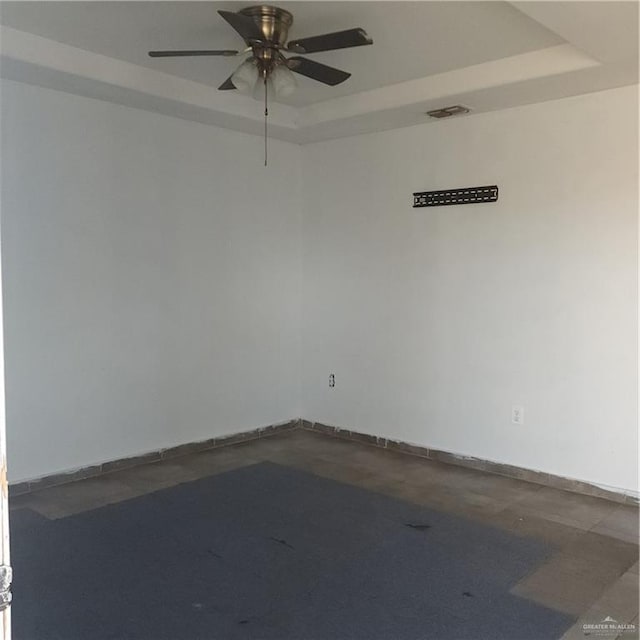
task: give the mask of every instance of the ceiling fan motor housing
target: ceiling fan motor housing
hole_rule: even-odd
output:
[[[252,47],[254,57],[263,75],[269,75],[275,65],[281,62],[282,58],[278,53],[279,49],[284,48],[287,41],[288,31],[294,21],[291,13],[278,7],[267,5],[258,5],[242,9],[239,13],[253,19],[264,36],[264,43],[256,43],[250,40],[245,40],[247,44]]]
[[[278,47],[283,47],[286,43],[289,29],[293,22],[293,17],[291,13],[280,8],[268,5],[257,5],[243,9],[238,13],[252,18],[256,23],[264,35],[264,39],[268,44],[272,44]],[[248,46],[252,43],[247,41]]]

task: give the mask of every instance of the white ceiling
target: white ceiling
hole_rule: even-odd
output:
[[[423,122],[426,109],[463,102],[476,113],[638,82],[638,2],[326,2],[310,1],[277,3],[294,14],[291,39],[362,26],[375,41],[372,46],[308,55],[312,59],[352,72],[352,77],[340,86],[329,87],[299,76],[299,89],[289,101],[272,109],[272,136],[303,142]],[[243,42],[217,14],[217,9],[238,10],[248,3],[175,1],[55,2],[1,2],[2,76],[251,132],[258,132],[262,110],[251,98],[215,89],[238,65],[239,58],[150,59],[146,52],[151,49],[241,48]]]
[[[538,49],[562,43],[562,39],[505,2],[373,2],[282,2],[277,5],[290,11],[294,17],[290,39],[362,26],[375,41],[371,47],[320,53],[309,56],[320,62],[347,70],[353,74],[344,84],[331,87],[300,77],[301,88],[289,102],[300,106]],[[83,49],[216,87],[226,79],[240,62],[237,58],[152,59],[146,53],[154,49],[240,49],[244,42],[216,12],[219,8],[235,10],[234,3],[186,2],[158,2],[7,2],[2,4],[1,19],[5,25]]]

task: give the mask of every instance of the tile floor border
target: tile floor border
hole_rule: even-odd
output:
[[[287,422],[274,424],[246,431],[183,444],[172,447],[147,452],[143,454],[112,460],[100,464],[90,465],[66,472],[57,473],[36,478],[26,481],[10,484],[9,489],[10,497],[28,494],[43,489],[98,476],[115,471],[119,471],[141,465],[170,459],[185,455],[223,447],[266,437],[298,428],[300,424],[299,418]]]
[[[638,497],[605,489],[586,482],[506,464],[468,456],[461,456],[450,452],[363,433],[340,427],[297,418],[292,420],[250,430],[152,451],[139,455],[112,460],[99,464],[86,466],[72,471],[53,474],[10,485],[10,496],[23,495],[49,487],[76,481],[140,465],[257,439],[300,428],[333,437],[359,442],[380,448],[425,458],[448,464],[522,480],[557,489],[608,500],[616,503],[638,506]]]
[[[425,447],[383,437],[366,434],[341,427],[301,419],[300,424],[301,428],[334,437],[361,442],[377,447],[430,459],[449,464],[522,480],[565,491],[604,499],[617,503],[637,506],[639,501],[638,497],[602,488],[591,483],[542,472],[468,456],[461,456],[447,451]]]

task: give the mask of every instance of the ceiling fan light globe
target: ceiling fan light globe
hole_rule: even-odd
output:
[[[273,89],[277,97],[284,98],[293,94],[297,87],[297,83],[293,73],[285,66],[279,63],[274,69],[270,77],[273,85]]]
[[[255,83],[252,94],[253,98],[258,101],[263,102],[265,97],[265,83],[263,78],[258,78]],[[268,96],[274,96],[274,87],[272,82],[271,77],[267,77],[267,88]]]
[[[231,81],[239,92],[247,94],[251,94],[253,90],[259,75],[257,67],[254,60],[248,59],[241,64],[231,76]]]

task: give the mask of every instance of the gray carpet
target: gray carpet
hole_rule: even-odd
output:
[[[24,509],[12,513],[14,584],[13,626],[15,640],[248,640],[343,640],[465,640],[546,640],[559,637],[575,620],[509,593],[509,588],[547,558],[552,549],[535,540],[517,537],[490,527],[272,463],[261,463],[51,522]]]

